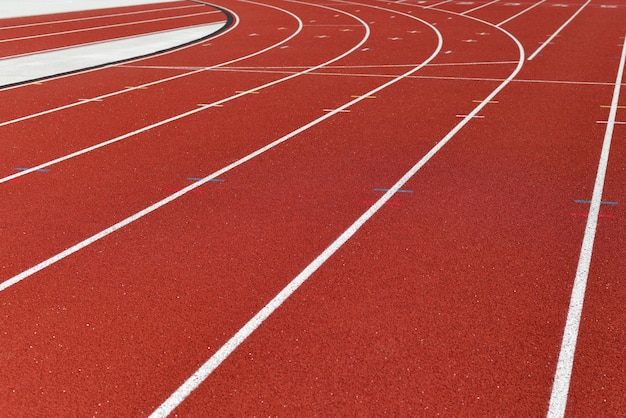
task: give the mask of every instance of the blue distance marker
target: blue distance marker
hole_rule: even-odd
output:
[[[192,177],[187,178],[188,181],[197,181],[204,180],[204,178]],[[224,179],[220,179],[217,178],[209,180],[211,182],[213,182],[222,183],[226,181]]]
[[[37,169],[33,171],[40,172],[46,173],[51,171],[48,169]],[[14,169],[17,171],[26,171],[31,169],[29,168],[27,168],[19,167]]]
[[[396,192],[399,193],[411,193],[415,192],[413,190],[405,189],[400,189]],[[390,190],[391,189],[385,188],[374,188],[371,190],[381,192],[386,192]]]
[[[618,205],[618,202],[608,201],[602,201],[601,204],[610,205]],[[585,203],[587,204],[592,202],[589,200],[574,200],[574,202],[579,203]]]

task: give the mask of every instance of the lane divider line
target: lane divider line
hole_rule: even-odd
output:
[[[471,119],[476,114],[507,85],[511,82],[521,69],[524,63],[525,52],[522,45],[518,39],[504,29],[499,29],[512,39],[518,47],[520,55],[518,64],[514,71],[487,97],[483,103],[478,104],[470,114],[460,122],[408,171],[383,195],[301,272],[241,328],[198,369],[156,410],[151,414],[149,418],[165,418],[179,405],[225,360],[311,276],[331,257],[373,216],[382,208],[401,187],[405,184],[466,125]],[[358,5],[389,11],[417,19],[412,15],[393,10],[371,5],[363,5],[349,1],[338,0],[340,3]],[[427,22],[418,19],[434,30],[438,37],[439,43],[437,50],[426,62],[434,58],[440,51],[443,45],[441,34],[435,27]],[[373,90],[370,94],[374,93],[422,68],[421,66]],[[491,23],[472,17],[466,17],[492,26]]]
[[[535,52],[530,55],[527,59],[529,61],[533,60],[555,37],[559,36],[560,32],[574,20],[592,0],[587,0],[574,14],[545,41]]]
[[[576,273],[574,281],[562,340],[553,383],[547,416],[549,418],[563,418],[565,414],[574,360],[574,355],[576,347],[580,324],[588,277],[591,264],[593,248],[596,234],[604,184],[608,163],[615,121],[626,60],[626,46],[623,47],[614,88],[609,116],[605,133],[587,220]]]

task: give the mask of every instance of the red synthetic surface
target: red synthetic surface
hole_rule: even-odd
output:
[[[220,0],[211,3],[237,13],[239,24],[231,31],[193,46],[156,57],[0,91],[0,188],[0,282],[6,281],[189,185],[196,178],[207,176],[425,62],[438,48],[437,28],[443,40],[441,51],[428,66],[309,128],[162,207],[0,292],[0,416],[147,416],[344,231],[390,187],[514,71],[520,58],[519,41],[527,58],[585,2],[547,1],[498,28],[498,24],[535,3],[493,4],[460,16],[485,2],[454,1],[426,10],[436,1],[302,3],[273,0],[251,3]],[[626,4],[593,0],[534,60],[524,60],[521,72],[422,168],[174,411],[178,416],[373,416],[540,416],[546,414],[589,206],[575,201],[591,199],[605,129],[609,111],[626,28]],[[599,220],[567,407],[567,416],[624,416],[626,317],[624,312],[626,125],[617,124],[614,131],[603,198]],[[7,181],[20,168],[33,167],[196,109],[200,111],[142,131],[109,145]],[[198,4],[181,2],[68,15],[64,18]],[[58,18],[14,19],[14,25]],[[618,109],[617,121],[626,121],[626,109]],[[126,21],[127,17],[107,18],[108,23]],[[197,107],[224,100],[220,107]],[[328,63],[311,73],[296,73]]]

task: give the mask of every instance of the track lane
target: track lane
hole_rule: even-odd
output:
[[[107,395],[120,389],[113,386],[100,390],[102,405],[97,405],[97,402],[82,398],[75,388],[67,386],[67,378],[76,378],[89,387],[88,381],[97,375],[123,374],[129,371],[124,371],[119,366],[116,356],[127,356],[126,361],[132,361],[157,371],[154,375],[158,385],[172,370],[160,364],[156,366],[135,353],[141,353],[143,343],[152,342],[164,348],[163,357],[175,357],[179,363],[192,363],[184,358],[192,353],[198,359],[206,358],[206,346],[214,347],[219,344],[220,338],[206,336],[220,334],[220,326],[214,322],[227,323],[226,326],[234,328],[235,323],[246,320],[246,314],[255,311],[239,312],[236,306],[229,306],[226,312],[213,309],[213,305],[204,301],[197,301],[197,293],[214,294],[216,285],[224,290],[221,295],[232,295],[231,299],[244,299],[250,303],[248,306],[258,305],[258,300],[250,300],[253,294],[260,295],[260,299],[271,296],[271,289],[266,288],[267,284],[275,280],[276,272],[270,266],[260,267],[263,260],[273,260],[273,265],[289,266],[289,270],[293,270],[293,265],[306,261],[300,252],[310,251],[311,243],[306,237],[294,247],[295,240],[287,236],[281,239],[276,237],[275,225],[286,220],[291,212],[283,208],[280,205],[310,210],[311,207],[317,207],[320,218],[320,224],[338,222],[336,218],[323,213],[326,206],[319,202],[335,202],[333,214],[342,213],[343,210],[358,212],[349,204],[352,200],[346,201],[344,190],[353,190],[359,184],[371,184],[373,181],[389,174],[388,171],[395,168],[379,167],[378,170],[372,165],[371,170],[362,170],[369,173],[371,178],[363,179],[363,182],[357,181],[362,173],[356,170],[348,170],[344,174],[346,177],[352,176],[349,186],[340,187],[335,193],[341,197],[329,196],[324,199],[316,199],[318,193],[330,193],[339,186],[335,183],[336,173],[326,164],[305,159],[298,164],[306,167],[303,171],[294,170],[291,177],[287,171],[283,180],[275,182],[275,178],[258,179],[258,169],[249,172],[233,172],[233,180],[229,175],[226,184],[207,184],[207,186],[217,186],[231,185],[233,182],[238,189],[235,196],[224,196],[222,201],[229,202],[226,208],[216,209],[211,205],[215,194],[210,197],[205,194],[190,194],[188,197],[209,198],[198,208],[210,209],[206,227],[194,222],[192,217],[181,218],[178,210],[172,209],[170,214],[154,224],[145,225],[146,230],[136,236],[129,236],[115,245],[122,245],[131,250],[126,254],[131,260],[143,260],[142,267],[149,266],[148,270],[136,271],[132,266],[112,266],[104,258],[100,268],[94,260],[108,254],[111,248],[106,246],[87,250],[78,260],[68,260],[70,263],[67,269],[60,269],[46,278],[52,280],[57,277],[59,282],[50,295],[36,295],[36,284],[27,281],[23,285],[32,289],[31,298],[21,302],[21,306],[11,313],[17,313],[13,319],[18,319],[20,310],[26,312],[33,310],[26,305],[40,303],[42,312],[55,313],[57,320],[50,321],[45,315],[31,316],[22,322],[26,331],[36,330],[38,337],[25,339],[15,338],[25,349],[28,342],[34,342],[30,350],[36,350],[33,356],[35,364],[44,364],[47,367],[54,363],[49,352],[42,347],[52,345],[57,338],[64,338],[57,353],[52,355],[54,359],[64,359],[63,351],[82,354],[74,357],[79,359],[72,368],[64,368],[61,361],[58,367],[52,366],[56,376],[52,378],[57,383],[57,387],[33,387],[32,396],[39,396],[38,389],[49,396],[51,389],[57,402],[55,407],[67,408],[67,398],[77,404],[90,404],[91,410],[109,409],[112,398]],[[325,292],[321,287],[314,289],[317,292],[304,295],[306,301],[319,301],[320,305],[333,299],[332,305],[337,307],[329,310],[332,312],[330,315],[320,316],[319,308],[307,316],[306,306],[299,306],[303,311],[287,311],[286,327],[283,327],[282,318],[275,328],[264,328],[271,331],[273,329],[284,335],[294,336],[289,342],[297,340],[295,345],[289,343],[283,352],[279,346],[274,353],[263,341],[258,346],[253,342],[250,357],[234,358],[235,365],[256,364],[261,356],[260,352],[269,352],[270,356],[274,355],[277,363],[266,362],[267,376],[277,376],[277,380],[272,381],[271,387],[277,389],[286,385],[288,392],[275,391],[270,395],[269,391],[260,398],[240,402],[239,393],[226,393],[229,404],[223,407],[233,410],[268,411],[272,412],[284,407],[285,402],[278,404],[283,399],[272,398],[276,393],[288,393],[292,397],[286,402],[287,406],[304,410],[311,405],[346,410],[352,404],[347,401],[353,393],[364,394],[365,401],[361,405],[368,405],[369,402],[376,405],[392,400],[406,407],[406,410],[415,406],[414,398],[406,396],[407,392],[402,392],[408,386],[394,381],[390,386],[379,383],[381,389],[398,388],[395,396],[393,391],[376,391],[369,381],[374,373],[363,373],[357,368],[362,366],[349,361],[351,358],[362,358],[364,363],[374,365],[375,375],[385,382],[393,372],[389,373],[390,366],[384,357],[393,357],[398,362],[393,365],[396,374],[401,377],[405,371],[402,369],[403,363],[414,352],[406,348],[413,340],[406,338],[406,334],[401,335],[394,330],[403,329],[402,325],[389,331],[389,317],[380,317],[378,328],[362,326],[361,314],[367,312],[368,316],[376,318],[382,311],[398,317],[398,325],[405,321],[407,311],[382,308],[378,298],[373,295],[386,294],[391,307],[399,306],[414,310],[414,300],[398,304],[398,300],[405,300],[407,294],[388,285],[388,281],[371,285],[371,292],[364,294],[357,290],[352,293],[361,299],[362,305],[346,304],[345,292],[342,292],[346,283],[339,283],[333,277],[341,276],[342,269],[347,268],[352,272],[347,277],[356,277],[380,268],[383,260],[390,260],[385,264],[384,277],[393,276],[397,268],[399,277],[411,277],[415,273],[410,268],[403,274],[404,267],[399,267],[395,263],[399,258],[394,249],[383,248],[371,242],[370,238],[378,236],[385,240],[389,237],[387,232],[378,232],[398,222],[397,212],[389,212],[389,218],[381,219],[372,232],[371,230],[367,233],[367,240],[358,240],[358,246],[347,248],[336,264],[331,264],[332,272],[329,276],[331,283],[337,287],[328,287]],[[441,405],[441,393],[449,393],[452,399],[461,399],[475,411],[485,411],[485,404],[506,406],[507,399],[516,401],[513,405],[518,406],[517,399],[511,396],[519,388],[515,387],[500,400],[490,397],[485,402],[468,396],[478,393],[481,394],[492,388],[477,381],[485,377],[472,374],[475,370],[482,369],[482,360],[486,362],[494,359],[488,355],[478,355],[478,360],[470,365],[474,367],[465,367],[461,363],[472,349],[478,347],[488,352],[489,349],[480,338],[483,335],[473,336],[467,340],[467,349],[454,347],[452,358],[460,360],[452,364],[458,367],[452,372],[439,361],[441,346],[425,355],[432,355],[433,364],[426,366],[428,371],[434,371],[431,375],[446,375],[446,373],[459,373],[459,371],[467,371],[468,375],[463,377],[471,381],[460,389],[460,395],[450,389],[453,386],[445,384],[449,381],[434,382],[424,396],[424,387],[410,386],[409,392],[422,393],[421,405],[431,408],[427,410],[432,411],[433,409],[448,413],[451,409],[450,405]],[[432,299],[424,298],[435,305],[428,305],[426,302],[422,307],[431,307],[440,309],[439,311],[446,318],[434,324],[424,323],[425,329],[431,331],[423,334],[432,338],[443,331],[449,331],[449,327],[457,324],[452,337],[443,335],[437,343],[448,341],[458,342],[460,338],[467,337],[466,330],[458,324],[463,322],[462,312],[469,312],[469,317],[479,320],[483,319],[483,311],[488,311],[490,307],[499,309],[502,307],[489,301],[487,307],[471,307],[467,311],[451,312],[446,303],[464,302],[468,296],[462,292],[468,288],[466,280],[457,292],[454,292],[449,299],[439,300],[442,278],[440,274],[430,287]],[[264,173],[283,173],[283,169],[288,170],[296,156],[309,155],[320,152],[319,146],[315,146],[320,137],[327,139],[320,160],[329,161],[340,153],[335,149],[337,139],[333,135],[328,139],[329,132],[337,132],[335,129],[323,129],[318,135],[312,135],[309,141],[301,141],[309,146],[306,153],[299,148],[288,148],[282,157],[255,162],[265,167]],[[298,374],[297,368],[290,369],[282,360],[286,358],[298,359],[300,365],[311,365],[310,369],[319,368],[319,364],[329,364],[323,369],[330,372],[330,376],[336,376],[339,371],[341,378],[348,382],[361,382],[363,385],[345,384],[319,372],[302,376],[302,382],[309,382],[316,389],[312,395],[309,388],[298,384],[290,385],[283,380],[287,375],[290,382],[294,382],[293,376]],[[152,327],[158,327],[149,318],[154,318],[156,312],[177,312],[182,315],[176,319],[180,338],[178,341],[150,338],[160,332]],[[174,250],[181,257],[174,263],[168,259],[164,259],[156,248],[171,250],[171,242],[162,236],[163,225],[170,225],[181,236],[189,235],[185,238],[188,245],[182,244]],[[92,345],[111,345],[111,350],[95,362],[87,359],[89,351],[77,347],[78,335]],[[131,324],[127,329],[132,329],[140,323],[149,323],[149,330],[140,334],[121,332],[116,341],[104,341],[109,333],[101,328],[118,330],[124,328],[121,324]],[[103,298],[102,287],[88,281],[87,277],[102,277],[105,273],[109,280],[109,294],[104,294],[107,303],[102,303],[100,310],[90,305],[90,301]],[[303,323],[311,323],[311,317],[318,320],[304,330],[310,334],[315,333],[311,343],[305,343],[303,333],[294,330],[293,320],[301,314]],[[85,336],[79,327],[68,327],[66,311],[69,309],[72,317],[90,318],[85,327],[94,333]],[[218,241],[215,245],[207,244],[202,238],[208,230],[222,229],[225,236],[231,237],[221,246],[225,241]],[[77,281],[81,289],[85,289],[84,300],[77,302],[61,287],[65,283],[76,287]],[[444,194],[448,201],[461,201],[466,205],[473,201],[455,197],[455,194],[440,193],[438,196],[432,196],[431,212],[439,212],[438,199]],[[416,244],[411,229],[400,226],[393,236],[406,236],[405,241],[413,251],[418,251],[413,247]],[[243,371],[253,377],[250,379],[246,376],[240,378],[246,380],[253,396],[254,390],[263,391],[263,388],[258,389],[257,370],[248,369]],[[307,217],[289,224],[293,228],[312,228],[309,235],[319,234],[320,228],[315,228]],[[254,279],[243,283],[241,287],[235,289],[227,287],[235,270],[243,276]],[[370,341],[375,341],[375,358],[364,355],[360,352],[364,335]],[[186,287],[179,281],[172,283],[171,278],[177,276],[177,272],[183,270],[187,272],[188,278],[195,278],[187,283],[194,283],[194,287]],[[146,309],[145,303],[138,302],[141,294],[150,294],[154,296],[156,288],[159,304],[151,305]],[[460,158],[459,163],[452,166],[460,173],[452,178],[461,178],[470,170],[465,158]],[[196,394],[187,408],[200,407],[211,403],[210,397],[198,399],[201,394]],[[475,149],[482,150],[484,134],[481,129],[470,136],[475,135],[471,142]],[[432,224],[424,219],[422,210],[409,210],[409,218],[423,220],[425,229],[432,228]],[[308,180],[318,181],[319,187],[311,187],[302,179],[302,182],[293,183],[302,171],[310,173]],[[375,254],[377,256],[366,260],[355,269],[351,262],[358,254]],[[385,208],[391,210],[401,208],[407,211],[406,204],[411,201],[405,195],[393,197],[403,206]],[[498,327],[488,329],[496,338],[486,341],[502,341],[511,337],[499,334],[501,331]],[[328,360],[345,359],[350,366],[349,370],[338,370],[336,363]],[[341,345],[332,346],[322,342],[349,337],[346,346]],[[464,182],[458,185],[459,195],[463,196],[464,185],[470,187],[465,190],[482,190]],[[416,85],[416,95],[423,92],[423,89],[437,91],[436,86]],[[449,246],[442,245],[438,254],[449,252],[458,242],[450,241]],[[152,282],[143,284],[147,277],[162,279],[158,287],[151,287]],[[476,293],[482,296],[489,295],[492,290],[488,283]],[[128,344],[136,350],[122,353],[120,348],[115,345],[121,343]],[[357,161],[359,166],[373,163],[364,154]],[[199,246],[208,253],[202,261],[194,250]],[[369,150],[373,155],[383,156],[384,149],[380,150],[375,145]],[[249,242],[250,227],[254,232],[260,232],[255,242]],[[328,338],[329,324],[337,324],[337,332]],[[405,149],[399,146],[395,161],[403,159]],[[441,264],[435,261],[446,261],[433,258],[432,271],[436,273]],[[458,101],[445,104],[450,106],[445,113],[458,109]],[[138,414],[147,414],[147,408],[136,406],[133,411]],[[274,213],[267,208],[272,202],[278,203],[279,210]],[[539,370],[544,363],[531,357],[531,363]],[[352,156],[349,150],[352,148],[345,146],[346,159],[354,160],[354,150]],[[500,222],[500,214],[484,214],[485,220],[497,218]],[[192,331],[187,325],[195,321],[201,329]],[[433,241],[440,238],[441,231],[433,228]],[[380,112],[376,112],[376,117],[369,117],[373,125],[368,131],[375,128],[376,117],[380,117]],[[348,132],[354,127],[347,121],[348,126],[340,129],[339,132]],[[434,175],[433,184],[436,187],[442,181],[437,174]],[[207,269],[216,280],[206,283]],[[287,185],[277,193],[274,190],[277,183]],[[475,259],[465,253],[465,257],[458,257],[472,263]],[[478,94],[487,84],[477,88],[475,83],[470,83]],[[331,238],[334,227],[324,231],[329,240]],[[425,316],[419,314],[413,316],[416,321],[424,321]],[[535,393],[529,391],[529,396],[541,397],[541,390]],[[120,307],[120,298],[129,303],[124,305],[128,311]],[[407,94],[403,103],[411,102],[412,94]],[[146,384],[138,383],[136,387],[150,390]],[[207,319],[203,322],[197,316],[199,311]],[[79,272],[85,272],[84,265],[90,263],[87,275]],[[455,377],[448,380],[457,385],[459,380]],[[368,195],[358,197],[359,201],[368,200]],[[318,357],[307,358],[311,353],[319,353]],[[225,382],[232,383],[233,379],[229,379],[227,370]],[[473,231],[468,227],[467,238],[472,236]],[[524,372],[517,368],[512,374],[516,375]],[[444,221],[448,219],[441,213],[436,214]],[[431,387],[441,387],[443,389],[437,393]],[[336,389],[344,389],[351,385],[345,394]],[[345,347],[345,351],[337,352],[336,347]],[[120,310],[112,311],[105,308],[112,306]],[[170,300],[168,296],[177,295],[177,300]],[[405,286],[407,290],[413,290],[413,284]],[[68,272],[75,272],[68,282]],[[463,204],[455,207],[462,213]],[[493,276],[492,282],[497,282],[498,274]],[[252,95],[246,99],[262,99]],[[506,216],[501,219],[502,224],[506,225]],[[276,248],[282,248],[286,250],[276,253]],[[436,311],[425,309],[422,314]],[[235,375],[241,374],[241,369],[234,371]],[[312,400],[305,404],[299,399]],[[398,246],[398,251],[403,254],[404,249]],[[507,319],[503,312],[500,321]],[[286,367],[289,373],[280,374]],[[485,185],[484,191],[494,187]],[[510,237],[513,240],[518,235],[513,233]],[[477,241],[485,242],[482,235]],[[525,288],[526,296],[532,292]],[[347,325],[353,323],[357,327],[352,328]],[[248,177],[248,184],[246,186],[243,181]],[[172,219],[179,222],[172,226]],[[480,214],[477,208],[477,212],[470,212],[474,215]],[[273,221],[264,218],[274,216]],[[296,273],[287,270],[286,275]],[[524,346],[531,351],[532,345]],[[493,167],[487,168],[491,175]],[[294,353],[290,358],[285,353]],[[346,315],[346,308],[350,309],[350,313]],[[521,324],[525,318],[518,318]],[[352,279],[349,284],[356,282],[356,279]],[[245,213],[249,215],[241,217],[239,215]],[[422,259],[432,259],[425,255]],[[273,128],[269,123],[266,129]],[[517,185],[513,180],[510,186]],[[415,265],[408,261],[407,266]],[[448,180],[451,177],[447,169]],[[456,97],[461,102],[463,97]],[[452,232],[450,237],[457,237]],[[318,175],[323,172],[324,178]],[[217,188],[210,193],[218,192]],[[471,152],[467,152],[467,156],[471,156]],[[476,179],[472,176],[468,181]],[[24,407],[28,410],[32,405]],[[542,380],[546,373],[541,374]],[[310,197],[308,201],[303,196]],[[487,412],[492,412],[492,409],[487,409]],[[499,241],[494,237],[493,242]],[[130,277],[137,278],[129,281]],[[414,363],[406,365],[412,367]],[[487,109],[495,110],[490,106]],[[125,245],[122,241],[128,240]],[[498,262],[495,258],[492,263]],[[341,163],[345,167],[347,163]],[[461,272],[469,270],[461,269]]]

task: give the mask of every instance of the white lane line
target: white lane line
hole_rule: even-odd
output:
[[[486,3],[471,9],[464,12],[460,13],[461,15],[465,15],[493,4],[499,2],[499,0],[493,0],[493,1]]]
[[[441,5],[448,3],[449,3],[453,0],[445,0],[438,3],[423,7],[424,9],[428,9],[435,8]]]
[[[299,21],[298,29],[286,38],[272,45],[248,55],[208,67],[198,67],[196,70],[181,74],[157,80],[136,86],[130,89],[124,89],[105,94],[94,98],[91,100],[100,100],[129,92],[134,90],[147,88],[156,85],[197,74],[201,72],[218,68],[254,57],[278,47],[292,39],[302,30],[302,25]],[[85,104],[79,101],[40,112],[6,121],[0,123],[0,127],[12,124],[56,112]],[[239,25],[240,19],[237,14],[229,10],[229,11],[235,19],[235,23],[226,31],[210,39],[214,39],[231,31]],[[262,5],[266,7],[275,8],[274,6],[266,5]],[[276,7],[276,9],[289,14],[289,13]],[[126,68],[131,66],[123,65],[121,67]],[[298,21],[297,17],[292,16]]]
[[[4,43],[25,40],[41,38],[54,36],[84,32],[97,30],[114,28],[126,26],[130,26],[169,20],[200,16],[221,13],[218,11],[209,11],[205,12],[184,15],[159,18],[138,21],[107,25],[84,28],[79,29],[55,32],[5,39],[1,39],[0,43]]]
[[[396,185],[386,193],[360,217],[329,246],[284,288],[217,351],[151,414],[149,418],[165,418],[177,407],[245,340],[281,305],[323,264],[350,238],[354,235],[359,228],[372,217],[401,186]],[[362,95],[334,110],[306,126],[307,129],[369,97],[373,96],[377,93],[422,68],[439,54],[443,45],[443,39],[437,28],[426,22],[411,15],[397,11],[369,5],[341,1],[341,3],[352,4],[389,11],[417,20],[430,27],[437,34],[438,42],[436,50],[422,64]]]
[[[615,121],[626,60],[626,45],[623,47],[605,134],[586,225],[575,278],[572,290],[568,312],[553,384],[547,417],[552,418],[564,418],[574,360],[574,357],[591,261],[602,197]]]
[[[70,19],[49,21],[34,23],[10,26],[0,27],[0,31],[10,29],[14,29],[38,26],[68,23],[90,20],[124,16],[147,13],[163,11],[177,10],[181,9],[203,7],[200,5],[186,5],[188,6],[183,6],[163,8],[149,9],[131,12],[118,13],[112,14],[87,17]]]
[[[544,84],[567,85],[594,86],[615,86],[612,82],[571,81],[563,80],[547,80],[519,79],[512,80],[515,83],[533,83]],[[413,79],[432,79],[439,80],[462,81],[493,82],[503,82],[503,78],[460,77],[456,76],[428,76],[412,75],[407,77]],[[309,74],[312,76],[350,77],[364,77],[387,78],[394,78],[396,74],[366,73],[343,73],[316,71]],[[295,72],[286,70],[283,71],[273,70],[240,69],[236,68],[223,68],[215,71],[251,73],[290,74]],[[617,124],[621,124],[621,122],[614,122]]]
[[[579,15],[582,11],[592,0],[587,0],[564,24],[560,27],[534,52],[526,59],[529,61],[533,60],[555,37],[574,19]]]
[[[509,33],[500,29],[515,42],[519,50],[520,55],[517,67],[509,77],[504,81],[467,116],[462,120],[365,212],[301,272],[221,347],[195,372],[156,410],[151,414],[150,418],[165,418],[179,405],[269,317],[277,309],[314,273],[331,257],[373,216],[442,148],[490,101],[517,75],[523,66],[525,54],[521,43]],[[410,71],[367,93],[362,97],[374,95],[387,86],[392,84],[421,69],[427,62],[431,60],[441,51],[443,40],[437,28],[423,21],[437,34],[439,42],[437,49],[434,54],[425,61],[423,65]],[[390,11],[416,19],[414,16],[397,11],[380,7],[355,3],[349,1],[335,0],[343,3],[352,4]],[[479,19],[471,18],[487,24],[492,25]],[[340,109],[349,106],[344,104]]]
[[[537,3],[536,3],[516,14],[502,21],[496,25],[498,27],[511,21],[524,14],[529,11],[545,2],[547,0],[542,0]]]
[[[339,112],[331,112],[296,130],[221,169],[205,178],[190,185],[135,214],[88,238],[69,248],[5,281],[0,284],[0,292],[63,259],[143,217],[178,198],[240,165],[258,156]],[[368,39],[370,35],[370,28],[363,20],[349,13],[319,5],[313,5],[317,7],[330,9],[350,17],[361,23],[366,29],[363,37],[355,46],[326,62],[310,68],[302,72],[285,77],[219,101],[199,107],[189,111],[113,139],[76,152],[44,164],[36,166],[7,177],[0,179],[0,183],[13,179],[24,173],[30,173],[40,169],[122,140],[154,128],[205,110],[212,107],[245,95],[252,91],[257,91],[280,83],[315,70],[342,59],[358,50]],[[359,97],[340,108],[341,109],[365,99]],[[299,17],[288,11],[283,10],[298,20],[300,29],[303,23]],[[250,1],[245,1],[246,3],[261,4]]]

